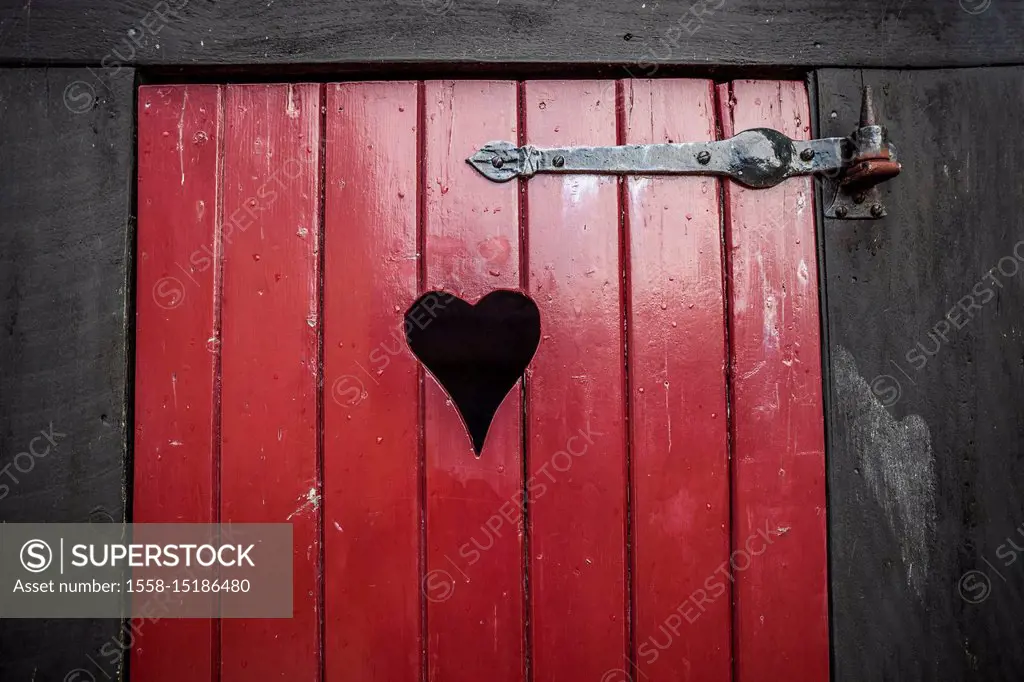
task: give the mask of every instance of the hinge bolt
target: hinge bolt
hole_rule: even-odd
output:
[[[835,209],[835,213],[836,217],[841,219],[846,217],[848,213],[848,209],[844,206],[840,206]]]
[[[709,151],[702,151],[697,154],[697,161],[702,165],[707,165],[711,159],[711,155]]]
[[[800,154],[800,158],[805,162],[809,162],[813,160],[815,154],[814,150],[809,148],[805,148]]]
[[[883,208],[880,204],[876,203],[871,206],[870,211],[872,216],[876,218],[881,218],[884,212]]]
[[[863,203],[866,199],[866,194],[863,192],[859,192],[852,198],[857,205]]]
[[[860,121],[860,127],[872,126],[876,124],[876,116],[874,108],[872,88],[869,86],[864,86],[862,92],[862,103]]]
[[[563,156],[557,154],[552,161],[554,166],[560,168],[564,166],[565,161]]]
[[[491,160],[491,164],[494,168],[499,169],[503,167],[503,161],[500,156],[494,156]]]

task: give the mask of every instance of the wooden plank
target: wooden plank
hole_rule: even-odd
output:
[[[225,96],[224,197],[223,215],[224,289],[222,320],[222,428],[221,515],[224,522],[291,522],[294,541],[294,617],[289,620],[227,620],[222,623],[222,680],[248,680],[255,672],[264,677],[283,676],[295,681],[319,679],[320,659],[319,593],[320,559],[320,483],[317,465],[318,431],[319,235],[320,85],[241,85],[228,87]]]
[[[1021,574],[1024,460],[1018,457],[1024,412],[1019,396],[1024,374],[1020,310],[1024,307],[1024,253],[1020,172],[1024,163],[1024,68],[996,68],[949,71],[821,71],[818,75],[820,133],[846,135],[857,125],[860,84],[872,85],[878,112],[899,148],[903,174],[881,187],[889,217],[869,222],[826,220],[822,230],[827,287],[830,382],[829,476],[835,679],[839,682],[879,682],[896,678],[910,682],[1014,679],[1024,667]]]
[[[126,400],[127,338],[133,235],[130,227],[133,150],[134,73],[127,67],[106,82],[109,89],[100,100],[81,99],[80,83],[91,78],[86,69],[0,69],[0,407],[0,468],[6,471],[1,482],[0,522],[122,522],[125,518],[127,432],[130,414]],[[1,620],[0,679],[63,679],[72,669],[87,668],[98,678],[118,676],[126,651],[112,645],[122,626],[117,620]],[[32,447],[45,455],[28,460],[18,456]],[[44,432],[56,442],[32,441]]]
[[[622,301],[617,179],[608,176],[535,176],[528,184],[529,291],[541,310],[542,341],[527,377],[527,429],[530,538],[531,633],[534,680],[601,679],[608,671],[628,665],[626,562],[626,446]],[[616,144],[615,84],[605,81],[528,81],[523,102],[527,143],[542,146],[599,145]]]
[[[428,679],[443,682],[478,680],[515,681],[523,679],[525,662],[524,649],[523,544],[519,505],[523,483],[521,397],[519,387],[513,389],[496,413],[479,459],[475,456],[467,430],[453,404],[431,375],[426,375],[424,416],[427,556],[423,589],[427,604],[427,651]],[[432,81],[425,83],[424,102],[424,290],[444,290],[472,303],[496,288],[519,288],[520,266],[518,195],[516,183],[498,185],[485,179],[464,161],[484,140],[517,138],[517,90],[514,82],[468,81]]]
[[[828,614],[823,423],[814,206],[811,179],[797,177],[769,190],[751,190],[727,181],[725,230],[729,289],[729,333],[731,357],[733,508],[733,552],[729,569],[735,588],[735,679],[739,682],[790,680],[824,681],[829,679]],[[805,85],[794,81],[736,81],[718,87],[724,137],[752,127],[772,127],[797,140],[810,138],[810,113]]]
[[[416,83],[347,83],[327,86],[325,189],[324,366],[325,378],[324,437],[325,679],[394,682],[419,682],[421,673],[420,560],[421,513],[419,443],[420,391],[418,365],[406,348],[401,315],[417,297],[417,166],[418,100]]]
[[[629,351],[631,419],[633,587],[637,677],[729,682],[731,675],[731,584],[715,571],[730,558],[729,476],[724,298],[718,181],[712,178],[628,178],[625,195],[629,252]],[[712,140],[717,138],[713,83],[705,80],[624,81],[624,144],[641,144]]]
[[[348,0],[280,0],[241,12],[234,4],[143,0],[37,0],[6,8],[0,30],[0,61],[100,63],[102,80],[126,66],[323,65],[325,72],[337,74],[338,66],[373,63],[402,67],[412,64],[502,65],[512,62],[540,66],[558,62],[595,65],[620,64],[641,77],[652,77],[659,69],[681,65],[848,66],[929,67],[1020,63],[1024,28],[1024,4],[1019,0],[967,0],[943,2],[924,0],[845,2],[792,2],[770,7],[760,0],[665,0],[634,5],[608,0],[519,0],[515,3],[474,0],[426,0],[386,5]]]
[[[220,280],[220,195],[221,91],[217,85],[141,87],[138,98],[138,221],[136,287],[136,339],[135,442],[133,498],[134,523],[215,523],[217,518],[215,486],[219,445],[218,380]],[[132,675],[145,680],[213,680],[216,630],[212,619],[163,620],[138,623],[132,654]]]

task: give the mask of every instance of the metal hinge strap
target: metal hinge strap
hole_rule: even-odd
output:
[[[713,175],[726,176],[747,187],[759,189],[772,187],[793,176],[814,174],[825,175],[830,183],[826,190],[830,196],[826,216],[840,218],[878,218],[886,214],[878,200],[876,184],[900,173],[894,146],[889,143],[885,128],[875,124],[870,89],[865,89],[861,126],[848,138],[831,137],[806,141],[794,140],[774,129],[762,128],[743,131],[728,139],[719,141],[588,147],[541,148],[530,145],[518,147],[509,142],[490,142],[466,160],[484,176],[496,182],[505,182],[518,177],[528,178],[538,173],[637,175]]]
[[[721,141],[594,147],[540,148],[531,145],[516,147],[507,142],[489,142],[470,158],[469,162],[491,180],[502,182],[518,177],[528,178],[537,173],[585,173],[627,175],[681,175],[692,174],[725,175],[748,187],[765,188],[773,186],[792,176],[839,170],[843,168],[843,145],[846,138],[829,138],[806,141],[794,141],[776,130],[764,128],[744,131],[729,139]]]

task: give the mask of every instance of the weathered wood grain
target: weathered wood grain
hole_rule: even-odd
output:
[[[386,4],[348,0],[281,0],[257,3],[188,0],[3,0],[0,15],[0,61],[100,63],[108,73],[129,64],[164,67],[187,65],[307,65],[363,62],[392,63],[502,64],[509,62],[545,64],[554,62],[627,65],[644,78],[663,65],[878,66],[944,66],[1024,62],[1024,3],[1020,0],[921,0],[852,2],[837,0],[767,3],[762,0],[667,0],[633,4],[610,0],[514,0],[499,2],[472,0],[395,0]]]
[[[514,387],[496,412],[480,457],[474,455],[471,438],[455,405],[437,380],[425,371],[423,416],[426,559],[423,594],[427,602],[427,669],[430,682],[466,682],[480,679],[507,682],[523,679],[525,667],[524,574],[522,519],[523,457],[521,387]],[[443,290],[474,303],[495,288],[513,289],[519,287],[521,260],[517,185],[497,185],[481,177],[464,159],[474,151],[480,139],[517,139],[517,93],[514,81],[427,81],[423,88],[423,226],[424,290]],[[432,322],[430,309],[424,303],[424,311],[409,317],[425,327]]]
[[[734,679],[738,682],[817,681],[829,678],[824,427],[823,423],[818,286],[812,275],[816,270],[813,180],[800,176],[770,189],[756,190],[725,181],[725,246],[728,256],[733,544],[729,567],[733,582],[734,624]],[[809,139],[811,126],[807,90],[802,82],[742,80],[719,86],[722,131],[725,138],[754,127],[771,127],[794,139]]]
[[[235,85],[225,89],[222,233],[223,252],[221,462],[221,520],[225,523],[291,523],[293,527],[293,616],[289,619],[229,619],[221,623],[221,681],[248,681],[256,670],[261,676],[303,682],[318,679],[320,671],[321,503],[322,494],[319,449],[320,410],[319,403],[320,270],[319,265],[320,216],[321,86],[313,84]]]
[[[133,74],[127,68],[110,80],[98,99],[90,101],[80,87],[92,78],[85,69],[0,70],[0,470],[10,465],[17,484],[4,475],[0,483],[9,487],[0,502],[0,522],[121,522],[125,515],[126,434],[129,417],[126,399],[126,314],[132,245],[130,203],[133,174]],[[90,668],[97,677],[117,675],[126,653],[117,643],[121,624],[110,620],[0,620],[0,679],[62,679],[75,668]],[[51,432],[56,443],[45,457],[15,460],[42,431]],[[35,442],[35,452],[43,452],[47,442]]]
[[[222,91],[216,84],[185,86],[147,86],[139,89],[138,169],[135,361],[136,366],[133,507],[133,523],[214,523],[217,519],[217,480],[219,444],[219,408],[218,375],[221,254],[220,177],[219,161],[222,127]],[[212,619],[138,619],[131,668],[134,677],[152,682],[170,682],[182,679],[204,682],[214,679],[217,626]]]
[[[527,375],[527,481],[529,517],[532,666],[535,680],[616,679],[617,670],[630,669],[629,600],[626,539],[628,474],[626,412],[621,241],[617,177],[587,175],[537,175],[527,185],[528,291],[540,308],[543,338]],[[523,103],[526,143],[539,146],[606,145],[617,142],[616,85],[611,81],[529,81],[524,84]]]
[[[324,679],[333,682],[354,678],[371,682],[420,682],[423,640],[421,617],[421,543],[420,386],[419,365],[406,347],[400,316],[417,296],[417,188],[418,84],[413,82],[329,84],[326,92],[323,316],[324,504]]]
[[[632,477],[633,617],[635,632],[635,679],[656,678],[711,682],[731,679],[732,617],[730,584],[715,572],[730,559],[730,494],[726,381],[727,357],[719,180],[708,177],[629,177],[622,195],[629,255],[628,356]],[[665,79],[622,82],[623,144],[643,144],[716,139],[717,122],[713,82],[706,80]]]
[[[1024,377],[1024,195],[1020,178],[1024,165],[1024,68],[992,68],[952,71],[823,71],[818,73],[820,134],[847,134],[857,123],[860,83],[874,85],[878,111],[898,146],[904,173],[882,188],[890,216],[877,222],[825,221],[823,230],[830,361],[829,501],[835,679],[839,682],[1016,680],[1024,666],[1024,563],[1017,548],[1024,547],[1024,456],[1024,404],[1019,400]]]

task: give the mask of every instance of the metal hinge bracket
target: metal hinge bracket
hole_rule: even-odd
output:
[[[509,142],[490,142],[466,160],[491,181],[505,182],[518,177],[527,178],[539,173],[636,175],[715,175],[726,176],[747,187],[758,189],[772,187],[793,176],[812,174],[822,176],[825,183],[826,216],[839,219],[880,218],[887,214],[875,185],[900,173],[895,147],[888,141],[886,129],[875,121],[870,89],[865,87],[860,127],[848,138],[835,137],[810,140],[793,140],[777,130],[766,128],[746,130],[726,140],[703,142],[587,147],[541,148],[530,145],[518,147]]]

